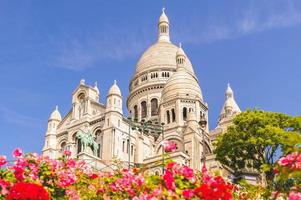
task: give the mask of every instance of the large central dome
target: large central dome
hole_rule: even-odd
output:
[[[161,41],[159,39],[159,41],[150,47],[143,53],[138,62],[136,68],[136,74],[140,74],[142,72],[154,70],[160,68],[171,68],[175,70],[176,70],[177,66],[176,61],[176,53],[178,49],[179,48],[175,45],[169,42]],[[193,70],[192,65],[188,58],[187,59],[187,69],[191,72],[193,73]]]
[[[169,31],[169,21],[163,9],[162,13],[159,19],[158,26],[158,40],[145,51],[140,58],[137,63],[135,72],[130,82],[129,89],[129,95],[127,99],[127,107],[130,115],[134,118],[140,120],[144,118],[148,120],[155,120],[159,118],[159,107],[161,100],[162,91],[168,81],[177,70],[177,63],[176,58],[179,47],[171,43]],[[189,75],[189,78],[196,79],[192,64],[186,55],[185,69]],[[196,86],[197,93],[201,98],[201,93]],[[180,76],[180,78],[188,78]]]

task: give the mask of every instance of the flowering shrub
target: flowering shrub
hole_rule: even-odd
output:
[[[279,159],[277,168],[274,169],[274,173],[276,174],[275,181],[275,188],[277,192],[275,193],[275,197],[280,196],[285,196],[290,200],[301,200],[301,153],[299,152],[294,152],[285,156],[280,159]]]
[[[210,176],[205,167],[202,173],[193,171],[191,168],[171,162],[166,165],[165,172],[162,176],[145,174],[139,169],[135,168],[131,170],[125,169],[121,169],[114,172],[103,172],[95,171],[83,161],[70,158],[71,152],[65,151],[63,157],[57,160],[50,159],[34,153],[24,155],[21,149],[17,148],[12,155],[17,159],[9,166],[5,156],[0,156],[0,162],[2,167],[0,170],[0,199],[42,199],[70,199],[74,200],[83,199],[124,199],[145,200],[168,199],[205,199],[209,200],[220,199],[228,200],[233,199],[233,194],[236,190],[233,184],[227,182],[221,177],[216,177]],[[175,149],[173,145],[171,149]]]

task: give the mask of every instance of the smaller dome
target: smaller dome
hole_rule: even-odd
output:
[[[168,17],[166,16],[165,12],[165,8],[163,8],[162,11],[162,13],[159,19],[159,24],[164,22],[169,23]]]
[[[167,82],[162,92],[162,101],[165,102],[176,97],[191,98],[193,99],[198,98],[202,100],[203,99],[201,90],[197,80],[190,72],[186,69],[182,67],[178,67],[177,72],[174,73]]]
[[[182,50],[182,46],[180,42],[179,47],[176,53],[177,58],[179,56],[183,56],[187,57],[183,49]]]
[[[117,95],[122,96],[121,93],[120,89],[117,84],[117,82],[118,81],[114,80],[114,83],[109,90],[109,94],[107,95]]]
[[[62,120],[60,112],[58,110],[58,106],[56,106],[55,110],[52,112],[49,118],[49,120],[54,120],[61,121]]]

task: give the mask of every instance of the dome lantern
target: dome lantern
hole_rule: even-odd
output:
[[[186,62],[186,55],[183,49],[182,48],[181,42],[180,44],[179,42],[179,47],[176,53],[176,58],[177,66],[180,67],[184,67]]]
[[[161,42],[161,41],[164,42],[170,42],[169,29],[169,22],[168,18],[165,13],[165,8],[163,8],[162,11],[162,13],[159,19],[158,26],[159,36],[158,41]]]

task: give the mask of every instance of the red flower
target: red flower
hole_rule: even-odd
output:
[[[98,175],[94,173],[89,176],[91,179],[95,179],[98,178]]]
[[[8,162],[6,160],[6,156],[2,155],[0,155],[0,167],[6,164]]]
[[[211,179],[206,182],[203,183],[193,191],[196,193],[194,194],[201,198],[207,200],[217,200],[221,199],[226,200],[232,200],[232,193],[235,188],[234,187],[232,184],[228,183],[225,182],[222,177],[218,176],[220,177],[211,177]]]
[[[166,170],[165,175],[164,173],[163,178],[165,182],[166,188],[169,190],[175,190],[176,187],[174,178],[172,172],[170,170]]]
[[[6,200],[50,200],[50,197],[48,192],[41,186],[36,184],[20,182],[13,185],[13,186],[10,190],[8,195],[6,198]]]
[[[194,195],[194,191],[191,189],[184,189],[182,192],[182,196],[186,199],[191,199]]]
[[[16,158],[20,157],[21,155],[22,157],[22,153],[23,153],[21,148],[16,148],[13,152],[13,156]]]

